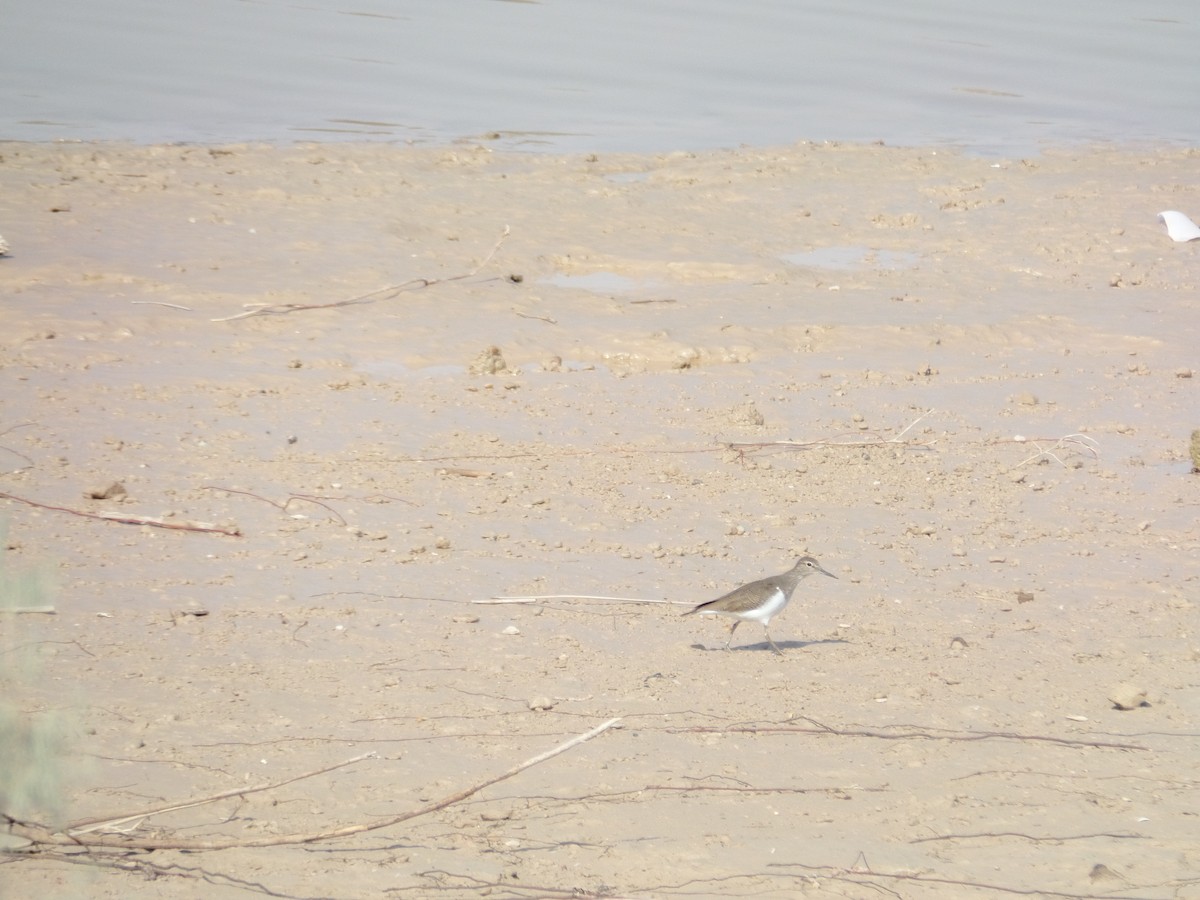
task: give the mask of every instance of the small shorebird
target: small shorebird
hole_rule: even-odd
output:
[[[835,578],[833,574],[826,570],[810,555],[801,558],[791,570],[782,574],[765,578],[746,584],[719,598],[700,604],[682,615],[702,614],[727,615],[735,618],[725,649],[729,650],[734,632],[743,620],[752,620],[762,623],[768,644],[776,654],[782,655],[782,651],[774,643],[769,633],[769,621],[788,604],[794,590],[801,580],[814,573],[819,573]]]

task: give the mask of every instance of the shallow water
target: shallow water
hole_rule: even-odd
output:
[[[958,145],[980,153],[1027,154],[1041,145],[1088,141],[1196,142],[1200,137],[1200,70],[1193,57],[1200,40],[1200,17],[1192,7],[1156,0],[1056,5],[1025,0],[1004,4],[926,0],[897,6],[877,0],[825,3],[593,0],[559,3],[452,0],[441,2],[338,0],[314,4],[222,2],[166,5],[138,0],[100,0],[87,4],[25,1],[7,4],[0,34],[0,138],[34,141],[57,139],[130,139],[141,142],[209,142],[371,139],[440,143],[473,136],[503,146],[560,151],[659,151],[826,140]]]

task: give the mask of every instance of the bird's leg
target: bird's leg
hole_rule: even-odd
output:
[[[773,642],[769,633],[769,626],[764,625],[764,629],[767,641],[772,650],[778,655],[782,656],[783,654],[779,647]]]
[[[735,619],[731,628],[728,640],[724,649],[728,652],[731,648],[731,644],[734,633],[740,623],[741,619]]]

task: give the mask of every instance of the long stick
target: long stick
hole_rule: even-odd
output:
[[[238,528],[226,528],[208,523],[183,521],[169,521],[163,518],[111,512],[94,513],[76,509],[42,503],[5,492],[0,491],[0,498],[5,498],[20,502],[36,508],[67,513],[82,517],[116,522],[125,524],[146,525],[168,529],[221,534],[238,537],[242,535]]]
[[[478,604],[508,604],[531,603],[546,600],[564,600],[568,599],[606,601],[654,604],[695,605],[682,601],[638,598],[564,594],[565,595],[530,595],[496,596],[486,599],[478,599],[471,602]]]
[[[209,319],[213,322],[229,322],[261,315],[279,315],[300,311],[330,309],[372,302],[373,298],[390,293],[397,293],[409,289],[423,289],[439,284],[474,277],[490,262],[510,233],[510,228],[506,225],[496,243],[481,263],[473,269],[465,273],[440,279],[414,278],[402,283],[379,288],[344,300],[329,303],[313,304],[292,303],[275,305],[262,303],[244,304],[244,312],[224,317]]]
[[[206,840],[164,839],[131,839],[115,835],[92,835],[84,837],[52,831],[42,825],[24,822],[0,815],[0,819],[7,818],[9,832],[39,844],[155,850],[161,849],[198,850],[216,850],[304,844],[330,840],[390,827],[405,821],[435,812],[459,802],[488,787],[510,778],[531,767],[546,761],[597,736],[620,722],[620,718],[613,718],[600,725],[514,767],[502,774],[488,779],[464,790],[414,810],[372,823],[355,825],[327,831],[284,835],[247,840],[227,839]]]
[[[66,827],[66,833],[76,836],[159,814],[203,805],[232,797],[245,795],[281,787],[294,782],[330,772],[353,764],[369,758],[376,758],[377,754],[373,751],[349,759],[339,763],[299,775],[277,782],[269,782],[254,786],[234,789],[209,796],[184,801],[118,816],[101,817],[77,821]]]

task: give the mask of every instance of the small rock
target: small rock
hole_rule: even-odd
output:
[[[507,371],[507,365],[501,354],[500,348],[492,345],[481,352],[467,368],[470,375],[494,375]]]
[[[457,615],[452,618],[452,622],[460,624],[475,624],[480,621],[480,617],[475,615]]]
[[[540,696],[529,699],[528,703],[528,708],[532,711],[546,711],[554,708],[555,702],[547,697]]]
[[[1035,598],[1033,594],[1026,591],[1018,590],[1016,593],[1018,603],[1021,604],[1032,602]]]
[[[1183,379],[1189,379],[1193,377],[1194,373],[1192,369],[1184,367],[1176,369],[1174,373],[1175,377]]]
[[[1038,398],[1030,392],[1024,392],[1014,395],[1010,400],[1015,404],[1029,406],[1035,406],[1039,404]]]
[[[1109,691],[1108,698],[1117,709],[1126,711],[1149,705],[1146,690],[1136,685],[1128,683],[1122,683],[1115,686]]]
[[[501,634],[508,635],[520,635],[520,630],[516,626],[511,625],[502,630]]]
[[[730,424],[751,427],[762,426],[765,422],[765,418],[752,401],[748,401],[733,407],[729,412],[728,416]]]
[[[122,483],[115,481],[104,488],[86,493],[85,496],[90,499],[101,500],[110,500],[126,496],[127,491]]]

